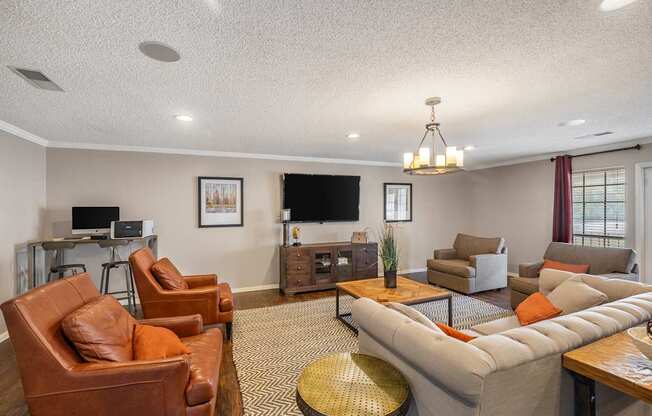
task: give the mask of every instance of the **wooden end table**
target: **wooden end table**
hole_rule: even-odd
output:
[[[353,353],[340,353],[322,357],[304,369],[297,383],[296,396],[297,405],[305,416],[338,416],[359,415],[382,416],[401,416],[406,415],[410,405],[410,392],[408,383],[400,372],[390,364],[378,358],[363,354]]]
[[[340,314],[340,293],[343,292],[357,299],[363,297],[369,298],[379,303],[394,302],[409,305],[422,303],[439,300],[448,300],[448,325],[453,326],[452,317],[453,313],[452,308],[452,293],[445,289],[422,283],[401,276],[397,276],[397,288],[384,288],[384,278],[376,278],[345,282],[336,284],[336,317],[348,327],[352,330],[357,333],[357,329],[344,318],[351,315],[350,313]]]
[[[621,332],[563,354],[563,367],[570,371],[574,379],[575,411],[575,416],[596,416],[595,395],[595,381],[599,382],[628,395],[652,404],[652,376],[650,372],[652,362],[643,355],[637,348],[626,332]]]

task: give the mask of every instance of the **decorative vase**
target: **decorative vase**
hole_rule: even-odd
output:
[[[384,284],[385,288],[396,288],[397,284],[396,274],[396,270],[388,270],[384,271]]]

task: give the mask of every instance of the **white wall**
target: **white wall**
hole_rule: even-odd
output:
[[[554,163],[547,160],[468,172],[471,181],[472,209],[472,232],[481,235],[501,235],[506,238],[509,249],[509,263],[511,271],[516,271],[519,263],[540,260],[552,236],[552,217],[554,193]],[[652,145],[644,145],[640,151],[632,150],[585,157],[573,158],[573,171],[578,171],[614,167],[624,167],[626,172],[626,247],[635,247],[635,163],[652,161]]]
[[[402,256],[400,269],[423,269],[434,248],[451,246],[455,233],[469,230],[470,201],[466,176],[461,174],[438,177],[415,178],[404,175],[400,168],[205,157],[148,153],[47,149],[47,164],[48,209],[46,233],[50,236],[63,236],[70,233],[70,207],[77,205],[119,205],[122,219],[154,219],[159,237],[159,256],[170,256],[184,274],[216,272],[235,289],[277,284],[279,272],[278,248],[281,242],[281,226],[278,218],[281,205],[281,172],[361,175],[360,221],[355,223],[317,224],[302,224],[302,241],[307,242],[349,241],[352,232],[368,228],[374,232],[381,226],[383,213],[382,200],[383,182],[413,182],[413,222],[400,225],[399,243]],[[245,227],[197,228],[197,176],[244,177]],[[82,248],[76,254],[89,265],[97,280],[100,270],[96,267],[104,258],[97,256],[97,248]]]
[[[0,131],[0,303],[15,296],[17,279],[16,253],[20,251],[28,240],[37,239],[40,234],[46,201],[46,182],[45,178],[46,162],[45,149],[41,146],[24,140],[7,133]],[[7,330],[4,321],[0,316],[0,334]]]

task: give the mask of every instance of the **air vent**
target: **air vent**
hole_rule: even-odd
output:
[[[586,139],[604,136],[613,134],[613,132],[609,131],[605,131],[603,132],[593,133],[575,137],[575,139]]]
[[[51,80],[47,76],[41,72],[37,70],[28,69],[20,68],[10,66],[7,67],[30,84],[35,87],[41,89],[53,91],[65,91]]]

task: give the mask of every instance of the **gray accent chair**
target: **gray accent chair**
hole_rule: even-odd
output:
[[[427,261],[427,276],[430,283],[460,292],[468,294],[507,287],[507,250],[504,239],[499,237],[493,238],[484,238],[459,233],[456,238],[452,249],[444,249],[434,250],[434,258]]]
[[[551,242],[542,258],[570,264],[589,264],[588,274],[634,281],[639,281],[637,258],[635,250],[628,248],[592,247],[556,242]],[[543,265],[543,260],[531,263],[524,263],[519,265],[519,277],[509,277],[511,305],[514,309],[530,295],[539,290],[539,273]]]

